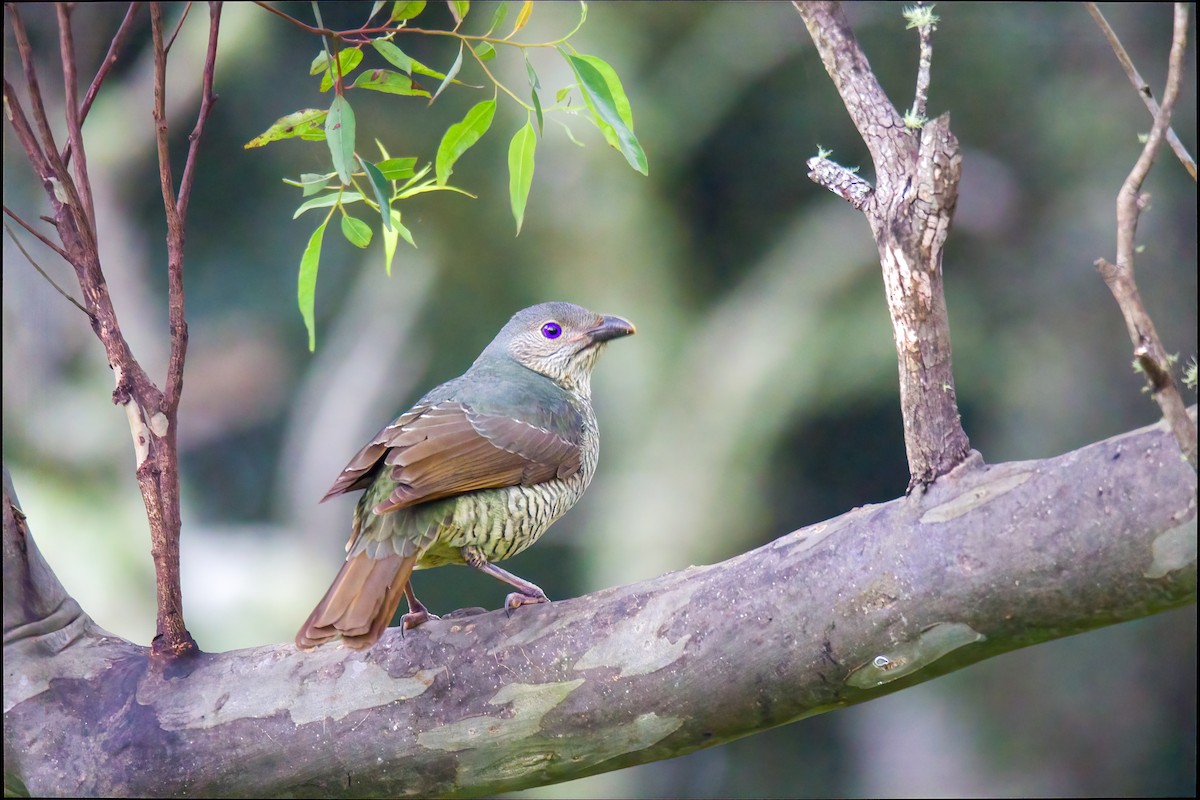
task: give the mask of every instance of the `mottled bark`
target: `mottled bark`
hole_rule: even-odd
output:
[[[656,579],[547,605],[432,621],[402,637],[394,628],[369,652],[330,648],[301,654],[290,643],[162,662],[145,649],[100,632],[59,587],[5,496],[5,784],[37,795],[360,796],[479,795],[560,781],[674,756],[895,691],[1006,651],[1194,602],[1196,594],[1196,476],[1161,423],[1052,459],[987,466],[970,461],[922,494],[861,508],[717,565],[689,568]]]
[[[932,56],[929,40],[933,25],[919,29],[921,46],[916,93],[910,126],[884,93],[838,4],[825,2],[795,2],[824,64],[873,160],[875,186],[822,157],[808,161],[813,179],[843,197],[864,213],[878,246],[898,360],[900,394],[911,490],[925,487],[963,462],[972,451],[958,414],[951,360],[950,332],[942,282],[942,254],[956,202],[961,166],[959,144],[950,130],[948,113],[928,122],[923,119]]]

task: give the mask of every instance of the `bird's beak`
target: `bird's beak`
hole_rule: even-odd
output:
[[[620,317],[609,315],[602,315],[595,326],[587,330],[585,334],[592,344],[596,344],[636,333],[636,327],[630,322]]]

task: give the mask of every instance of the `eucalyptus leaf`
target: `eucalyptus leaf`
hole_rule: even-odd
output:
[[[358,161],[369,178],[377,202],[384,227],[390,226],[390,185],[380,169],[374,164],[359,156]]]
[[[534,158],[536,146],[536,137],[531,120],[517,132],[510,143],[508,155],[508,162],[510,177],[510,200],[512,212],[516,223],[516,232],[518,236],[522,226],[528,197],[531,189],[534,166]]]
[[[434,93],[430,100],[431,105],[455,77],[461,68],[463,55],[463,45],[461,44],[456,58],[451,67],[445,75],[442,82]]]
[[[357,48],[347,48],[338,53],[337,61],[340,73],[343,78],[347,76],[362,62],[363,52]],[[333,86],[334,70],[328,63],[320,85],[320,92],[326,92]]]
[[[399,95],[430,97],[429,92],[416,85],[411,78],[406,75],[386,69],[373,69],[360,74],[353,85],[356,88],[364,89]]]
[[[366,248],[370,243],[373,233],[372,229],[363,221],[349,215],[343,215],[341,222],[342,233],[350,243],[360,248]]]
[[[395,2],[393,6],[393,10],[390,17],[392,21],[403,21],[414,18],[420,14],[424,9],[426,5],[425,0],[413,0],[409,2]]]
[[[299,205],[293,215],[294,220],[309,210],[316,208],[325,208],[340,205],[345,205],[363,200],[363,195],[357,192],[349,192],[335,191],[328,194],[313,198]]]
[[[349,184],[354,162],[355,120],[354,113],[348,101],[343,96],[339,95],[334,98],[325,121],[325,131],[334,167],[343,185]]]
[[[315,351],[315,292],[323,235],[328,222],[327,217],[313,233],[303,253],[300,264],[298,280],[298,306],[308,333],[309,352]]]
[[[272,142],[318,132],[325,138],[321,126],[325,121],[328,111],[324,109],[304,109],[292,113],[278,119],[266,130],[244,145],[244,149],[260,147]]]
[[[644,175],[648,174],[648,164],[644,151],[631,129],[632,119],[628,101],[611,67],[595,57],[581,57],[562,52],[575,73],[586,102],[592,111],[598,126],[604,131],[606,140],[623,154],[630,166]],[[611,77],[615,80],[616,96],[604,72],[596,66],[596,62],[604,65]]]
[[[443,136],[438,149],[435,161],[436,169],[437,184],[444,185],[451,174],[456,161],[486,133],[492,123],[496,108],[495,98],[477,104],[470,109],[462,121],[451,125]]]

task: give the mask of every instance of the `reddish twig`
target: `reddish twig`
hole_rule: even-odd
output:
[[[1153,117],[1157,118],[1160,112],[1160,107],[1154,98],[1152,89],[1139,73],[1119,39],[1095,3],[1089,2],[1085,6],[1101,30],[1134,87]],[[1166,135],[1168,143],[1193,180],[1197,179],[1196,163],[1172,128],[1168,127]]]
[[[132,23],[142,3],[135,2],[130,4],[123,20],[111,42],[108,50],[85,96],[79,111],[79,117],[81,126],[86,119],[96,95],[108,74],[118,59],[121,51],[132,29]]]
[[[51,249],[65,261],[72,263],[66,252],[42,233],[38,231],[8,207],[4,206],[2,211],[6,214],[38,239],[46,246]]]
[[[1187,36],[1188,8],[1186,3],[1176,3],[1168,73],[1162,104],[1140,155],[1118,194],[1117,205],[1117,255],[1115,265],[1102,258],[1095,263],[1122,311],[1133,346],[1135,359],[1150,383],[1152,394],[1179,443],[1184,456],[1195,470],[1197,466],[1197,430],[1187,412],[1171,372],[1171,360],[1141,299],[1134,276],[1134,262],[1137,224],[1145,201],[1141,189],[1163,141],[1182,85]]]
[[[78,81],[70,16],[72,8],[68,3],[60,2],[55,6],[59,30],[60,56],[63,70],[65,115],[67,124],[68,144],[62,156],[63,165],[67,165],[67,153],[72,151],[78,154],[73,165],[73,176],[82,206],[81,212],[89,228],[95,229],[94,201],[87,168],[86,153],[82,141],[81,123],[79,115]]]
[[[87,309],[61,287],[50,276],[36,261],[25,248],[8,224],[4,223],[4,229],[12,240],[14,244],[34,269],[61,295],[87,315]]]

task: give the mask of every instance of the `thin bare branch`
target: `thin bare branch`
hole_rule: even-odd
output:
[[[132,24],[137,13],[141,7],[141,3],[135,2],[130,4],[123,20],[111,42],[108,50],[85,96],[79,112],[80,125],[85,121],[95,97],[108,74],[118,59],[132,29]]]
[[[168,55],[191,10],[193,3],[189,1],[185,6],[180,18],[170,38],[166,44],[164,50]]]
[[[46,246],[51,249],[56,253],[65,261],[71,263],[67,253],[43,234],[38,231],[8,207],[4,206],[2,211],[6,214],[37,238]]]
[[[189,150],[178,194],[178,211],[181,221],[186,221],[188,204],[195,177],[198,152],[205,125],[217,98],[213,90],[221,8],[221,2],[210,3],[210,31],[202,82],[201,106],[194,129],[189,136]]]
[[[158,406],[152,413],[161,420],[161,430],[154,431],[159,443],[156,459],[160,492],[159,525],[151,524],[152,554],[155,565],[158,604],[157,632],[153,645],[154,654],[171,658],[195,652],[196,646],[184,623],[179,561],[179,541],[181,525],[177,447],[177,414],[188,335],[184,313],[183,258],[185,231],[173,186],[169,149],[169,128],[166,115],[166,77],[167,53],[163,35],[163,11],[160,3],[150,3],[150,10],[154,57],[154,118],[161,190],[167,226],[168,319],[171,346],[168,364],[168,379]]]
[[[93,195],[87,168],[86,153],[82,139],[81,124],[78,112],[78,80],[73,36],[70,19],[72,4],[61,2],[55,5],[59,31],[60,55],[63,70],[64,90],[64,104],[68,138],[68,144],[62,159],[65,166],[68,151],[78,154],[72,167],[74,179],[82,207],[82,213],[89,229],[96,230]]]
[[[1154,98],[1152,89],[1139,73],[1119,39],[1095,3],[1089,2],[1084,5],[1100,28],[1134,87],[1153,117],[1158,118],[1160,111],[1160,107]],[[1168,143],[1193,180],[1197,179],[1196,162],[1172,128],[1168,127],[1166,135]]]
[[[34,268],[54,289],[91,319],[87,309],[55,282],[49,275],[26,250],[7,222],[3,222],[4,229],[22,254]]]
[[[1197,469],[1197,432],[1195,423],[1190,419],[1171,372],[1171,360],[1141,299],[1134,275],[1134,263],[1137,227],[1145,198],[1140,192],[1170,124],[1171,115],[1182,86],[1187,37],[1188,4],[1176,3],[1168,72],[1161,108],[1141,153],[1120,191],[1117,200],[1117,255],[1115,264],[1102,259],[1097,260],[1096,265],[1121,309],[1139,366],[1150,382],[1153,396],[1170,426],[1186,459],[1193,468]]]
[[[928,97],[931,75],[932,47],[932,34],[936,29],[937,18],[932,12],[932,8],[919,1],[915,6],[905,11],[905,15],[909,20],[909,27],[916,27],[919,35],[919,60],[913,106],[910,115],[913,120],[924,120],[926,116]]]

